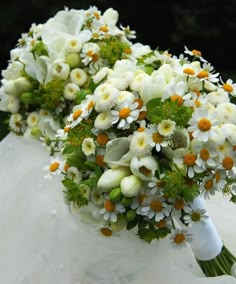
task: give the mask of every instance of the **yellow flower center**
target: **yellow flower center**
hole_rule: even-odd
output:
[[[186,238],[184,234],[180,233],[176,234],[174,238],[174,242],[177,244],[183,243],[184,242]]]
[[[109,140],[109,139],[108,135],[104,133],[101,133],[97,135],[97,141],[99,145],[106,145]]]
[[[220,180],[221,178],[221,176],[220,171],[218,170],[215,175],[215,180],[217,184]]]
[[[68,133],[70,129],[69,127],[64,127],[64,133]]]
[[[156,132],[157,133],[153,133],[152,138],[155,143],[162,143],[164,140],[164,135],[163,137],[160,133]]]
[[[174,205],[174,206],[176,210],[180,210],[183,209],[185,204],[183,199],[179,199],[178,201],[177,199]]]
[[[51,173],[52,172],[56,171],[59,167],[59,163],[57,162],[55,162],[51,164],[49,170],[50,168]]]
[[[195,71],[191,68],[186,68],[182,71],[187,75],[194,75],[195,73]]]
[[[230,93],[233,92],[233,87],[229,84],[225,83],[224,85],[223,83],[223,88],[225,91]]]
[[[210,75],[209,74],[208,71],[203,70],[199,72],[197,76],[199,79],[206,78]]]
[[[93,109],[94,104],[94,101],[91,100],[88,105],[87,108],[89,111],[92,107]]]
[[[234,166],[234,162],[232,158],[230,157],[225,157],[223,160],[222,164],[225,169],[227,170],[231,170],[233,167]]]
[[[200,57],[201,57],[202,54],[201,51],[199,51],[195,49],[193,50],[192,51],[193,55]]]
[[[207,180],[204,187],[206,191],[208,191],[212,189],[213,185],[213,181],[214,180],[210,179],[208,180]]]
[[[106,211],[110,212],[114,212],[115,210],[115,204],[113,203],[109,200],[105,200],[104,207],[106,210]]]
[[[201,214],[198,212],[193,212],[191,215],[191,217],[192,221],[196,222],[200,221],[201,217]]]
[[[144,200],[147,196],[146,194],[139,194],[138,199],[139,204],[142,205]]]
[[[204,148],[204,150],[203,148],[200,152],[200,156],[203,161],[207,161],[209,159],[210,155],[208,150]]]
[[[74,120],[78,119],[81,115],[83,111],[80,109],[79,109],[74,112],[72,118],[73,116],[73,120]]]
[[[175,94],[177,95],[172,95],[171,97],[171,101],[176,102],[177,102],[179,106],[183,105],[183,100],[182,96]]]
[[[150,207],[153,211],[158,212],[162,211],[163,206],[162,205],[161,201],[157,200],[152,200],[150,204]]]
[[[167,224],[165,220],[163,219],[159,221],[160,222],[155,223],[155,226],[158,228],[162,228],[166,227],[166,223]]]
[[[107,30],[109,30],[107,26],[102,26],[101,28],[100,26],[100,31],[105,32],[105,33],[109,31]]]
[[[121,119],[125,119],[126,118],[130,115],[131,111],[129,108],[125,107],[126,108],[122,108],[119,112],[119,116]]]
[[[202,131],[207,131],[211,129],[211,122],[210,120],[206,118],[203,118],[199,120],[198,124],[198,128]]]
[[[192,166],[194,165],[196,160],[196,156],[194,154],[190,153],[185,155],[184,154],[183,160],[184,164],[186,164],[188,166]]]
[[[104,236],[108,237],[112,236],[112,230],[108,228],[104,227],[100,229],[100,231]]]
[[[195,100],[194,103],[196,107],[200,107],[201,106],[201,102],[199,100]]]

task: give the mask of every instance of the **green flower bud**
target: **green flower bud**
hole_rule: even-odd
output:
[[[41,137],[42,136],[42,132],[41,131],[38,127],[35,127],[31,129],[31,135],[37,139]]]
[[[112,189],[110,193],[109,194],[109,198],[112,202],[116,202],[120,200],[121,199],[123,195],[122,195],[120,187],[119,187]]]
[[[125,216],[123,215],[118,215],[117,217],[117,221],[115,222],[111,222],[111,229],[115,232],[122,231],[120,230],[124,229],[127,224],[127,220]]]
[[[123,205],[126,207],[131,206],[132,202],[132,198],[124,197],[121,199],[122,206]]]
[[[149,75],[151,75],[154,70],[155,69],[151,66],[147,66],[145,69],[145,72]]]
[[[34,97],[33,93],[29,92],[24,92],[23,94],[22,92],[20,99],[22,103],[27,104],[33,104],[34,102]]]
[[[130,209],[130,210],[126,212],[126,217],[128,221],[129,223],[129,221],[133,221],[136,216],[136,214],[135,210]]]
[[[71,53],[66,57],[66,61],[68,65],[72,68],[78,67],[80,65],[81,59],[79,54],[77,53]]]

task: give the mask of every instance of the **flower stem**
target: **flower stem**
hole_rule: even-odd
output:
[[[197,261],[204,273],[207,277],[211,277],[223,275],[231,275],[231,269],[233,265],[236,261],[236,257],[229,251],[225,245],[223,245],[222,249],[219,255],[218,255],[213,259],[205,261],[199,260],[197,258]]]

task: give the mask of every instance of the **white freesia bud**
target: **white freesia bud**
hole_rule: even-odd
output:
[[[142,157],[141,158],[135,157],[132,158],[130,165],[131,172],[142,180],[146,181],[151,179],[154,176],[158,166],[156,160],[150,155]]]
[[[103,192],[108,192],[114,188],[115,188],[119,186],[122,179],[130,174],[130,169],[127,167],[118,167],[120,168],[113,169],[109,169],[103,173],[99,180],[98,179],[97,185],[98,189]]]
[[[119,16],[117,11],[112,8],[107,9],[103,14],[103,17],[102,18],[104,23],[110,26],[115,26],[118,20],[118,16]]]
[[[120,186],[122,194],[126,197],[132,197],[137,196],[140,191],[140,190],[142,186],[142,182],[140,178],[134,175],[130,175],[122,179]]]
[[[18,91],[18,92],[22,93],[23,92],[30,91],[32,89],[32,85],[30,81],[26,78],[25,77],[21,77],[17,79],[14,82],[15,86]]]

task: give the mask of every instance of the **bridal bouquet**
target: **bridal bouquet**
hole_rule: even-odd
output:
[[[236,85],[230,78],[225,82],[198,50],[190,50],[185,46],[184,54],[174,56],[165,51],[153,50],[147,45],[131,42],[135,37],[135,32],[128,27],[117,26],[118,14],[114,9],[108,9],[102,14],[95,6],[86,10],[65,10],[58,13],[44,24],[32,25],[29,32],[21,37],[16,48],[12,50],[9,65],[2,73],[2,86],[0,90],[1,109],[10,112],[9,125],[10,129],[17,134],[42,140],[50,153],[50,162],[44,168],[47,172],[45,177],[49,179],[56,175],[63,175],[63,181],[65,202],[71,210],[78,210],[82,219],[94,223],[103,235],[108,236],[124,229],[135,231],[140,238],[148,242],[168,237],[172,246],[179,247],[189,243],[197,260],[207,276],[214,276],[233,273],[235,258],[223,244],[208,214],[204,204],[204,198],[211,198],[217,192],[227,195],[230,201],[236,202],[235,184],[236,107],[234,103],[236,94]]]

